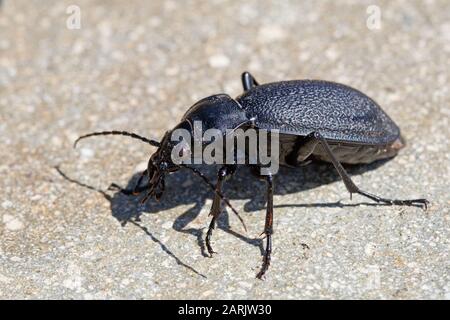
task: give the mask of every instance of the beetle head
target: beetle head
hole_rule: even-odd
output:
[[[74,143],[74,148],[80,140],[90,137],[108,135],[118,135],[127,136],[144,142],[158,148],[151,156],[148,162],[147,170],[145,170],[139,179],[138,185],[147,174],[148,179],[148,192],[142,202],[144,202],[154,195],[157,200],[161,197],[164,190],[164,181],[165,175],[177,171],[182,168],[187,168],[202,178],[210,187],[212,186],[206,177],[202,175],[199,171],[188,166],[179,161],[179,158],[184,158],[192,156],[190,144],[181,144],[177,141],[171,141],[172,133],[177,129],[185,129],[189,131],[190,127],[188,121],[183,121],[172,130],[167,132],[166,133],[160,142],[139,135],[131,132],[121,131],[103,131],[90,133],[79,137]],[[178,155],[177,159],[172,159],[173,154]]]
[[[176,171],[179,169],[179,166],[174,163],[171,158],[171,154],[174,144],[170,139],[170,130],[164,136],[160,143],[160,145],[155,153],[153,153],[149,160],[148,165],[148,169],[149,173],[152,171],[157,171],[163,173],[168,173]]]
[[[80,140],[93,136],[114,135],[118,135],[127,136],[144,142],[153,146],[158,147],[157,151],[150,157],[147,170],[143,173],[139,179],[138,184],[140,183],[145,173],[147,173],[149,180],[148,194],[140,201],[143,203],[153,196],[158,200],[163,194],[165,185],[164,180],[164,174],[174,172],[181,168],[187,168],[202,179],[232,210],[244,225],[246,231],[246,227],[238,213],[231,205],[228,200],[224,197],[220,191],[215,189],[214,185],[210,182],[206,176],[197,169],[180,163],[178,165],[173,162],[171,156],[175,145],[171,138],[172,131],[166,132],[161,142],[150,139],[131,132],[121,131],[117,131],[107,131],[95,132],[84,135],[74,141],[74,148]],[[188,145],[186,148],[182,148],[180,152],[190,152]],[[185,120],[175,128],[186,126]]]
[[[170,140],[170,132],[166,132],[166,133],[160,143],[160,145],[156,152],[152,154],[148,162],[147,170],[149,185],[149,190],[147,196],[143,200],[144,203],[149,197],[155,196],[158,201],[162,195],[164,191],[164,183],[165,175],[176,171],[180,169],[180,166],[175,164],[174,163],[171,158],[171,152],[174,144]]]

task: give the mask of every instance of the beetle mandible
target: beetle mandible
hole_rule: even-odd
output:
[[[342,164],[359,164],[394,157],[405,144],[398,127],[376,102],[361,92],[343,84],[319,80],[297,80],[269,83],[260,85],[250,73],[244,71],[242,78],[244,93],[234,99],[225,94],[218,94],[202,99],[190,107],[174,130],[167,131],[161,141],[155,141],[133,133],[122,131],[109,131],[95,132],[79,137],[75,142],[88,137],[99,135],[124,135],[141,140],[159,149],[150,156],[147,169],[142,173],[133,190],[121,190],[128,194],[137,194],[146,191],[143,203],[152,197],[159,199],[165,190],[164,176],[183,168],[188,168],[198,175],[213,189],[215,194],[210,213],[212,217],[206,236],[205,243],[211,257],[214,252],[211,245],[212,231],[221,212],[221,205],[223,200],[243,222],[222,192],[222,183],[234,174],[237,168],[237,163],[227,163],[219,169],[215,186],[196,168],[183,164],[175,164],[170,155],[175,145],[170,136],[175,129],[183,128],[192,131],[194,120],[200,120],[205,128],[216,128],[225,136],[228,131],[237,129],[278,130],[280,143],[279,164],[292,167],[302,166],[312,161],[323,161],[331,163],[337,171],[350,195],[359,194],[376,202],[392,205],[404,205],[423,206],[426,210],[428,202],[425,198],[404,200],[384,198],[361,189],[353,183]],[[265,224],[263,232],[266,238],[266,245],[262,266],[256,278],[262,278],[270,264],[272,247],[274,174],[258,175],[267,182],[267,200]],[[262,165],[252,164],[252,169],[261,169]],[[148,183],[141,186],[144,176],[148,177]]]

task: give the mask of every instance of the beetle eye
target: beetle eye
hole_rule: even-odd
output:
[[[165,162],[161,162],[159,166],[161,170],[166,170],[168,166],[169,165]]]

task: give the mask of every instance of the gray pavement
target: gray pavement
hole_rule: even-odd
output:
[[[449,240],[450,76],[450,3],[446,1],[286,1],[275,2],[250,0],[244,1],[47,1],[5,0],[0,9],[0,174],[0,298],[65,298],[200,299],[227,298],[260,299],[349,298],[376,299],[450,298]],[[250,70],[260,82],[307,78],[332,80],[350,85],[372,96],[399,125],[409,145],[389,162],[352,169],[355,182],[364,189],[388,197],[408,198],[427,197],[432,203],[427,212],[415,207],[375,206],[356,194],[352,201],[333,169],[326,165],[313,165],[300,170],[281,170],[276,183],[273,263],[264,282],[254,279],[261,264],[261,241],[258,237],[264,225],[264,184],[251,178],[244,168],[227,184],[225,191],[250,227],[246,234],[233,214],[224,214],[212,239],[217,254],[212,259],[203,256],[202,247],[212,195],[198,179],[187,172],[176,173],[166,180],[167,191],[160,203],[141,207],[138,200],[105,190],[111,182],[128,186],[155,149],[122,137],[100,138],[82,142],[76,151],[71,146],[78,135],[95,130],[119,129],[132,131],[158,139],[178,122],[185,110],[197,100],[214,93],[225,92],[233,96],[241,93],[240,72]],[[80,29],[77,28],[77,9],[81,9]],[[377,25],[377,7],[381,14],[381,25]],[[213,178],[213,169],[205,171]]]

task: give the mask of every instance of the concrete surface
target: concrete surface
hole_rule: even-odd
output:
[[[5,0],[0,9],[0,173],[0,298],[200,298],[288,298],[425,298],[450,299],[449,242],[449,157],[450,5],[448,1],[283,1],[279,3],[256,1],[51,1]],[[385,163],[353,169],[355,183],[368,190],[385,196],[404,198],[427,197],[432,203],[427,212],[415,207],[375,206],[357,195],[352,201],[333,170],[325,165],[313,165],[302,170],[282,170],[277,180],[273,263],[264,282],[254,278],[262,262],[259,236],[264,224],[263,183],[252,179],[243,169],[225,190],[250,227],[246,235],[235,216],[224,214],[212,241],[218,254],[212,259],[203,257],[201,246],[212,196],[196,177],[182,171],[169,177],[162,203],[139,207],[139,200],[104,191],[112,181],[127,186],[154,149],[138,142],[119,137],[95,139],[83,142],[76,151],[71,148],[76,136],[93,130],[125,129],[156,138],[175,125],[185,110],[199,98],[223,91],[235,96],[241,92],[240,72],[250,70],[260,82],[300,78],[328,79],[354,86],[374,98],[400,126],[409,144],[398,157]],[[67,29],[67,6],[76,4],[81,10],[81,29]],[[367,28],[367,9],[372,4],[381,9],[381,29]],[[55,169],[57,165],[66,178]]]

